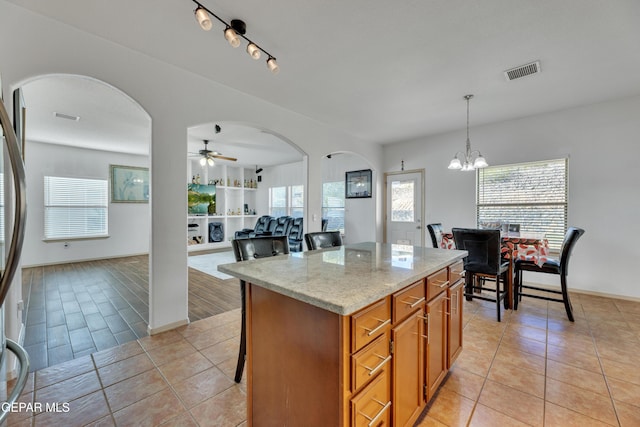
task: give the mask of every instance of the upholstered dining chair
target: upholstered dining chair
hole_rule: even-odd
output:
[[[549,259],[541,266],[529,260],[521,260],[519,259],[515,261],[515,273],[516,277],[514,285],[514,309],[517,310],[518,304],[522,296],[535,298],[557,302],[563,302],[569,321],[574,322],[573,310],[567,287],[567,280],[569,260],[574,247],[579,238],[586,232],[583,228],[571,227],[566,232],[561,248],[559,259]],[[561,290],[557,290],[538,287],[530,285],[523,285],[523,271],[529,271],[543,273],[555,274],[560,276]],[[529,289],[538,291],[538,294],[524,293],[522,289]],[[552,294],[562,295],[562,298],[548,296]],[[548,293],[541,295],[540,292]]]
[[[342,238],[339,231],[329,231],[327,232],[317,232],[307,233],[304,235],[306,244],[308,249],[311,250],[334,247],[343,245]]]
[[[432,242],[433,248],[440,248],[441,246],[443,229],[441,223],[434,223],[426,225],[430,234]]]
[[[289,239],[287,235],[281,236],[273,236],[250,238],[238,239],[232,240],[232,244],[236,261],[238,262],[281,255],[289,254]],[[241,331],[240,346],[236,371],[235,376],[235,382],[240,383],[242,376],[246,358],[246,282],[240,279],[241,301]]]
[[[509,260],[504,260],[501,256],[501,241],[500,230],[473,229],[453,228],[452,230],[457,250],[467,250],[468,256],[464,258],[464,268],[466,277],[465,290],[464,294],[467,300],[478,299],[495,302],[497,307],[497,321],[501,322],[501,313],[500,302],[504,300],[505,310],[508,306],[506,298],[508,293],[507,286],[512,286],[508,276],[509,266]],[[487,287],[487,278],[495,282],[495,288]],[[481,291],[492,292],[496,294],[495,298],[491,298]],[[479,290],[480,293],[473,292]]]

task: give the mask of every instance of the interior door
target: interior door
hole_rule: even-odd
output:
[[[423,171],[409,171],[405,172],[386,174],[386,232],[385,241],[394,244],[424,246],[423,213]]]

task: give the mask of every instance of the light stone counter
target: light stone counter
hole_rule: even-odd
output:
[[[367,242],[328,249],[305,252],[222,265],[218,265],[218,270],[273,291],[341,315],[349,315],[466,256],[467,251],[435,249],[411,246]]]

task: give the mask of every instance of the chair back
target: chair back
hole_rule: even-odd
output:
[[[465,270],[471,273],[477,273],[493,275],[499,274],[501,265],[501,243],[500,230],[452,228],[452,230],[457,250],[466,250],[469,254],[464,260],[464,266]]]
[[[339,231],[331,231],[327,232],[318,232],[308,233],[304,235],[307,246],[309,250],[313,250],[325,248],[329,248],[343,245],[342,239]]]
[[[325,218],[322,218],[321,221],[321,230],[323,231],[327,231],[327,228],[329,220]]]
[[[507,231],[510,233],[519,233],[520,231],[520,224],[514,224],[510,223],[509,222]]]
[[[561,274],[568,274],[568,265],[571,254],[575,244],[578,240],[585,232],[585,230],[580,228],[574,227],[570,227],[567,231],[565,235],[561,249],[560,260],[560,270]]]
[[[263,258],[286,254],[290,254],[288,238],[287,236],[269,236],[265,237],[261,237],[242,239],[236,239],[232,241],[233,248],[235,257],[238,262],[247,260]]]
[[[254,232],[258,233],[267,231],[267,229],[270,223],[274,218],[272,216],[268,215],[264,215],[264,216],[259,217],[254,228]]]
[[[303,217],[297,217],[292,219],[290,228],[289,226],[288,236],[290,239],[301,240],[303,239]]]
[[[292,222],[293,218],[289,216],[281,216],[276,219],[276,223],[272,235],[276,236],[287,235]]]
[[[434,223],[426,225],[432,240],[432,244],[434,248],[440,248],[441,246],[443,229],[441,223]]]

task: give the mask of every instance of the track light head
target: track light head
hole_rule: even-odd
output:
[[[240,39],[234,29],[230,27],[227,27],[224,32],[224,36],[225,38],[233,48],[237,48],[240,44]]]
[[[198,6],[194,11],[196,19],[200,26],[203,30],[208,31],[212,28],[213,24],[206,10],[202,6]]]
[[[267,60],[267,66],[268,68],[273,74],[277,74],[279,71],[279,67],[277,63],[275,58],[271,56],[269,56],[269,57]]]
[[[261,55],[261,51],[255,43],[249,43],[246,50],[249,55],[250,55],[252,59],[257,60],[259,59]]]
[[[263,170],[263,168],[256,168],[256,169],[255,173],[258,174],[262,172]]]

